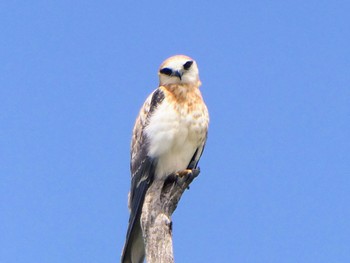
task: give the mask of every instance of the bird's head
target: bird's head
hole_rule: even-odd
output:
[[[160,85],[181,84],[191,84],[198,85],[199,81],[199,73],[197,65],[195,61],[189,57],[184,55],[177,55],[169,58],[164,61],[161,65],[158,72]]]

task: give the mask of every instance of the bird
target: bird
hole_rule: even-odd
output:
[[[209,115],[207,107],[204,102],[199,88],[201,84],[198,67],[196,61],[185,55],[175,55],[165,60],[161,65],[158,72],[159,80],[159,86],[148,96],[141,109],[134,125],[131,144],[131,159],[130,163],[131,177],[131,186],[128,198],[128,205],[130,212],[128,229],[121,259],[121,263],[143,263],[145,255],[145,249],[140,220],[144,200],[147,190],[154,180],[165,180],[171,174],[178,174],[191,173],[197,166],[204,149],[207,138],[209,122]]]

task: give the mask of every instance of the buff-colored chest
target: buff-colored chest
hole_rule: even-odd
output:
[[[176,97],[173,92],[165,90],[165,96],[164,100],[154,112],[150,119],[149,124],[146,129],[147,136],[149,139],[149,156],[159,159],[158,174],[162,176],[174,172],[185,169],[190,161],[197,148],[204,144],[207,132],[209,119],[207,109],[202,99],[198,90],[193,90],[193,92],[185,94],[187,97]]]

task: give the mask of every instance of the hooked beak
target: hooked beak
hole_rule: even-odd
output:
[[[174,71],[176,72],[173,72],[173,75],[177,77],[181,80],[182,78],[182,73],[178,71]]]

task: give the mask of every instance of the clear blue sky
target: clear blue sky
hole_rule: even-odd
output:
[[[174,246],[176,262],[238,262],[242,263],[301,262],[350,262],[350,24],[350,3],[345,1],[185,1],[4,1],[0,3],[0,253],[0,263],[62,262],[71,263],[119,262],[128,220],[127,195],[129,188],[129,149],[131,133],[135,118],[145,98],[158,85],[157,70],[163,60],[174,54],[186,54],[197,60],[203,85],[201,89],[211,115],[209,138],[200,165],[202,172],[183,197],[174,215]]]

